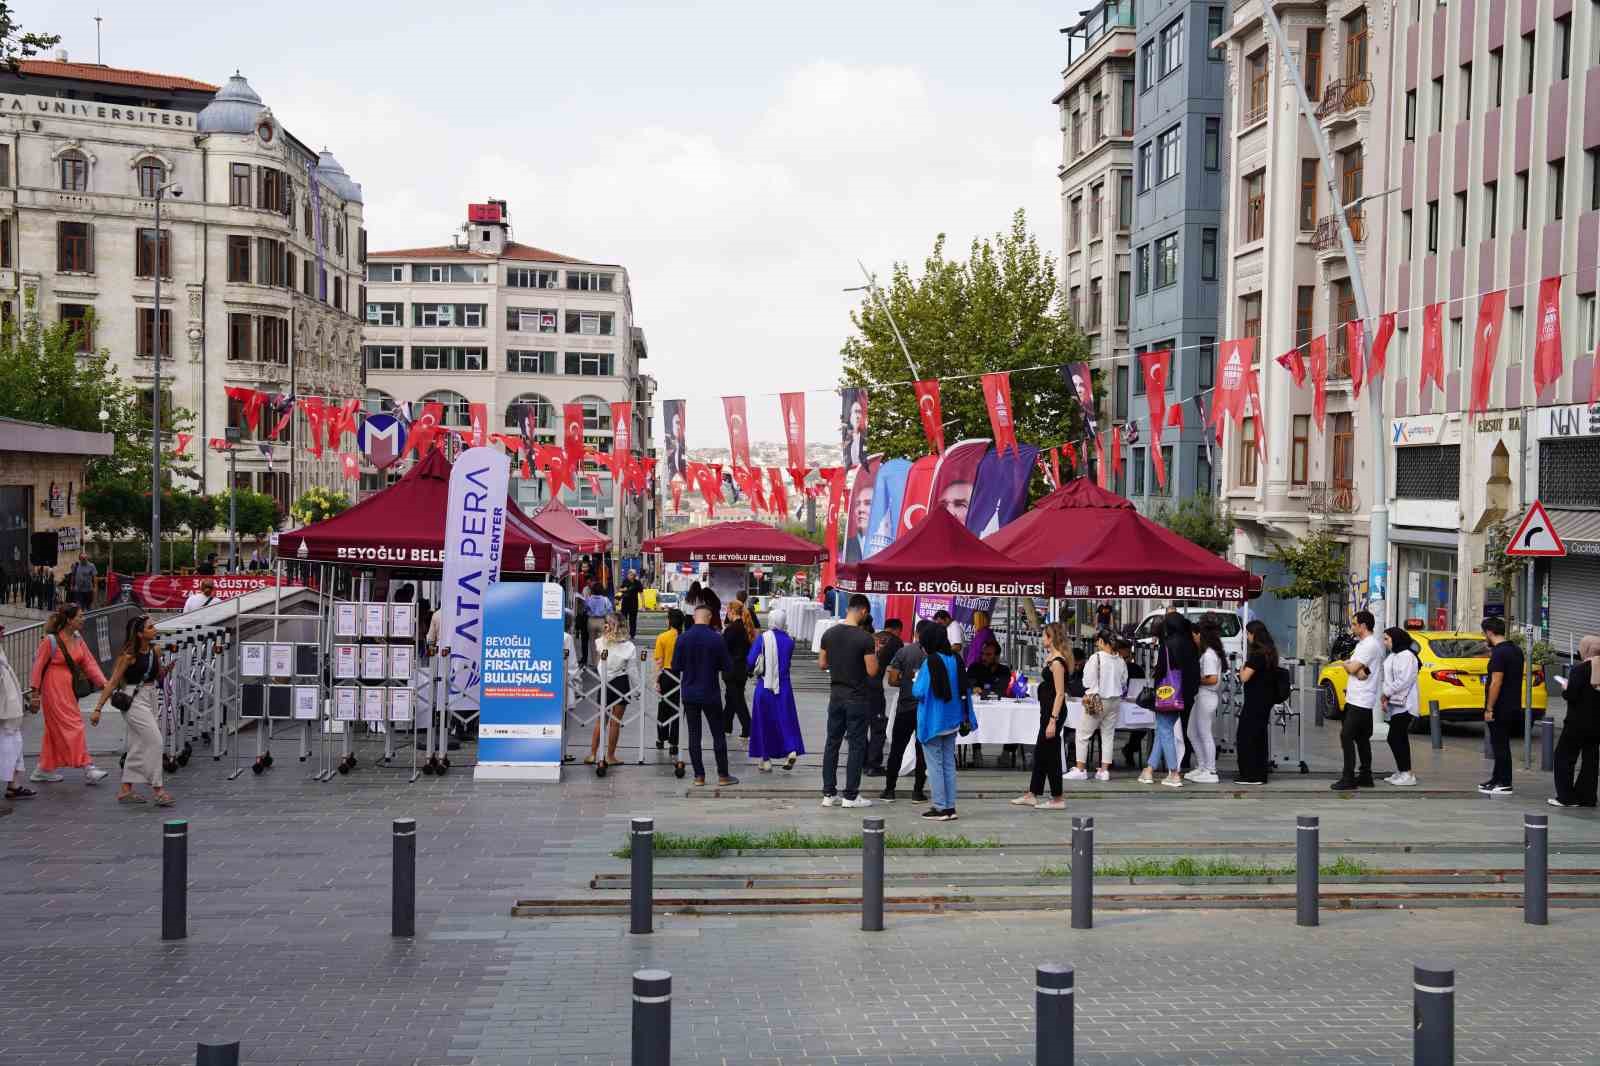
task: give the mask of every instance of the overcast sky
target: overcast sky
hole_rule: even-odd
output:
[[[103,13],[103,62],[221,82],[238,67],[287,129],[314,148],[328,146],[363,189],[371,249],[447,242],[471,200],[507,199],[517,240],[586,259],[622,263],[631,274],[636,322],[645,329],[659,398],[687,397],[691,444],[725,444],[720,394],[747,393],[755,439],[780,438],[777,391],[809,390],[808,437],[825,441],[836,434],[838,355],[860,280],[857,258],[885,274],[896,258],[919,264],[941,230],[962,253],[973,235],[1003,229],[1018,206],[1049,252],[1059,252],[1057,120],[1052,105],[1065,52],[1058,28],[1075,18],[1076,7],[1042,3],[818,2],[795,6],[758,3],[471,3],[283,0],[265,6],[162,0],[146,4],[20,1],[12,6],[24,29],[60,33],[73,60],[95,60],[94,14]]]

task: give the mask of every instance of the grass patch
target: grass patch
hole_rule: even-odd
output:
[[[787,829],[759,833],[731,831],[714,834],[682,834],[658,831],[654,835],[654,854],[659,855],[680,856],[691,855],[703,858],[717,858],[734,851],[765,850],[859,850],[862,845],[862,834],[816,834]],[[908,834],[890,832],[885,837],[886,848],[893,849],[933,850],[961,850],[998,848],[999,842],[992,839],[974,840],[964,835]],[[618,858],[629,858],[631,854],[631,839],[612,854]]]
[[[1243,862],[1227,858],[1199,858],[1182,856],[1174,858],[1154,857],[1136,857],[1112,861],[1096,866],[1096,874],[1113,877],[1172,877],[1176,878],[1289,876],[1295,872],[1293,866]],[[1321,866],[1320,873],[1330,876],[1361,876],[1374,872],[1368,864],[1358,859],[1342,856],[1333,862]],[[1070,865],[1046,865],[1038,871],[1041,877],[1062,878],[1070,876]]]

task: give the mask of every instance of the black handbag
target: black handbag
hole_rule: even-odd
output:
[[[131,708],[133,701],[133,695],[123,689],[119,688],[111,694],[109,702],[120,712],[127,713]]]
[[[65,646],[59,637],[52,637],[61,653],[72,677],[72,690],[75,697],[81,699],[90,695],[95,691],[94,685],[74,659],[67,651]]]

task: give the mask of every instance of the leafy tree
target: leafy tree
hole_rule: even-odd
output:
[[[79,497],[87,526],[112,540],[147,527],[149,518],[148,496],[123,480],[86,483]]]
[[[305,491],[291,506],[289,512],[291,518],[303,525],[308,525],[340,514],[352,505],[347,493],[332,490],[319,486],[313,486]]]
[[[230,498],[236,501],[235,529],[240,536],[262,537],[277,527],[280,517],[276,501],[271,495],[245,490],[235,490],[212,497],[216,503],[219,526],[226,526],[229,520]]]
[[[1344,592],[1347,574],[1346,548],[1325,529],[1315,529],[1306,536],[1287,545],[1275,545],[1272,549],[1273,557],[1285,566],[1293,579],[1287,584],[1271,591],[1280,599],[1316,599]]]
[[[198,555],[198,543],[200,538],[208,534],[219,525],[219,515],[215,498],[201,494],[169,490],[163,494],[163,521],[182,527],[189,532],[193,554]]]
[[[1217,555],[1224,555],[1231,544],[1233,532],[1232,517],[1226,510],[1219,510],[1216,500],[1207,493],[1183,498],[1175,509],[1164,504],[1156,510],[1152,517],[1174,533]]]
[[[28,58],[57,45],[61,39],[59,35],[25,32],[17,25],[10,8],[10,4],[0,0],[0,61],[12,74],[18,71],[21,59]]]
[[[892,278],[879,291],[891,310],[921,379],[944,379],[941,400],[946,442],[992,435],[978,375],[1010,369],[1013,416],[1019,439],[1047,446],[1084,435],[1079,405],[1055,367],[1088,359],[1088,344],[1070,317],[1060,295],[1054,258],[1043,252],[1028,231],[1024,212],[1018,209],[1007,232],[972,243],[967,261],[946,259],[944,234],[937,237],[917,279],[903,262],[895,265]],[[850,317],[857,333],[843,343],[842,387],[895,384],[870,393],[871,448],[891,456],[917,456],[927,451],[910,372],[887,313],[870,292]]]

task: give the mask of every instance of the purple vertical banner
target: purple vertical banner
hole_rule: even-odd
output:
[[[989,535],[1020,516],[1026,506],[1028,486],[1034,472],[1039,449],[1030,444],[1019,444],[1017,450],[1001,455],[992,450],[987,452],[979,465],[965,524],[969,530],[981,537]]]

